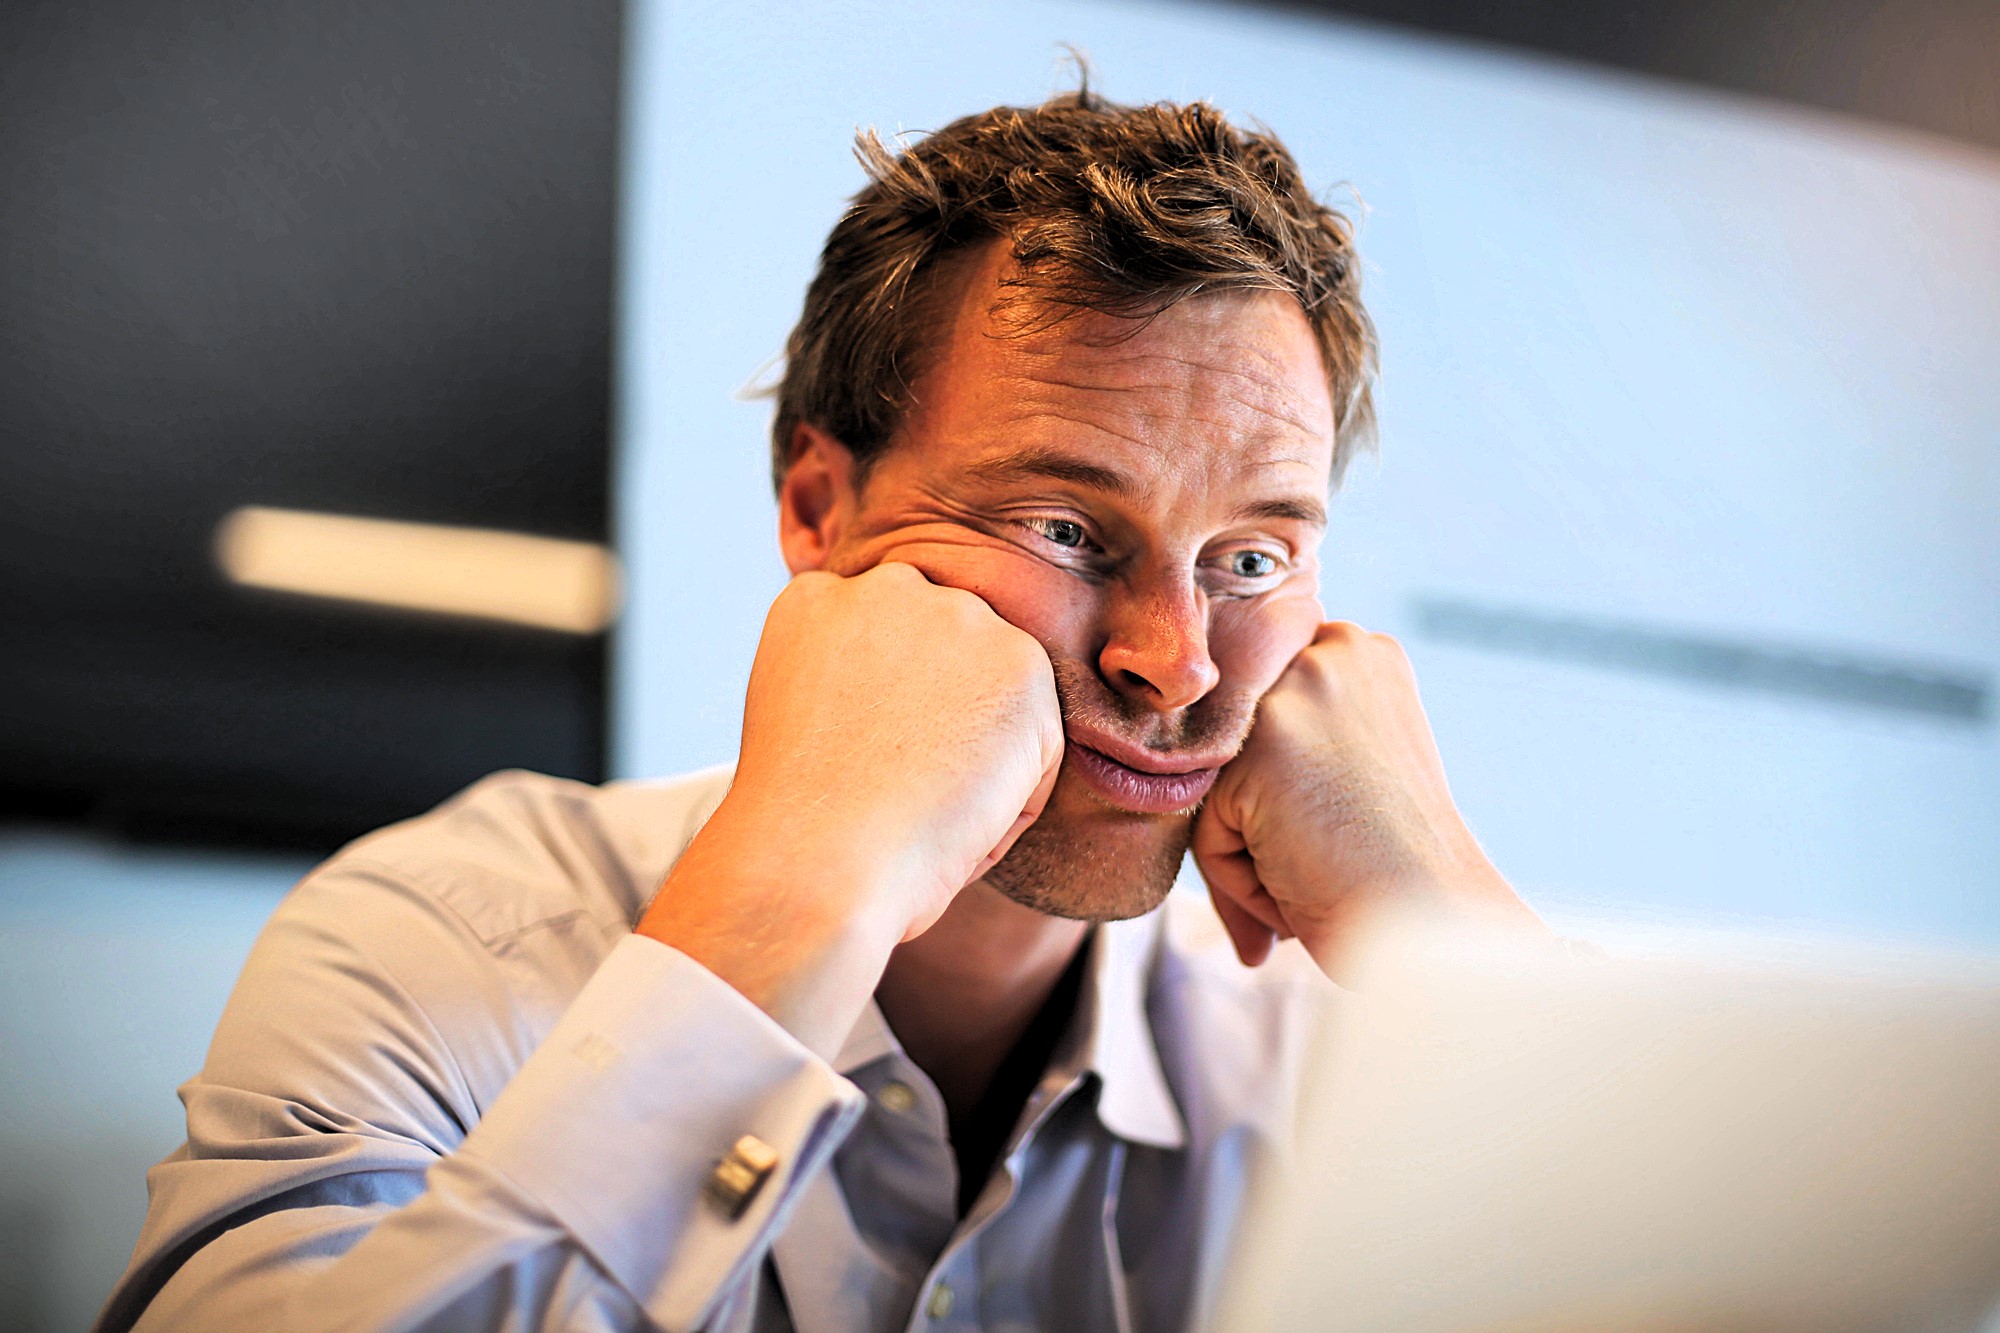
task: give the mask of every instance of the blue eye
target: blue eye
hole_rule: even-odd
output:
[[[1072,549],[1081,548],[1085,543],[1087,536],[1083,525],[1072,520],[1060,519],[1043,519],[1036,522],[1036,530],[1045,538],[1056,545]]]
[[[1273,557],[1262,551],[1244,550],[1233,553],[1229,558],[1230,570],[1236,576],[1246,578],[1263,578],[1277,571],[1277,562]]]

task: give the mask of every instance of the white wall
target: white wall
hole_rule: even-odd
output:
[[[2000,665],[2000,461],[2000,158],[1767,105],[1460,46],[1238,9],[1167,5],[874,0],[815,6],[654,0],[632,16],[624,279],[622,535],[633,593],[618,652],[617,767],[628,775],[680,770],[729,755],[761,612],[781,582],[765,473],[767,406],[731,397],[780,350],[821,240],[861,177],[847,149],[856,126],[922,129],[995,103],[1034,101],[1064,85],[1056,43],[1072,41],[1090,53],[1105,91],[1124,100],[1203,97],[1276,128],[1318,184],[1353,183],[1370,206],[1361,242],[1385,349],[1382,461],[1356,469],[1327,546],[1329,607],[1410,642],[1460,799],[1503,868],[1556,916],[1781,921],[1795,926],[2000,944],[2000,753],[1993,719],[1971,723],[1848,709],[1496,655],[1416,637],[1412,599],[1441,594],[1945,665],[1989,678]]]
[[[215,1022],[254,937],[282,894],[307,868],[292,859],[127,849],[78,834],[10,830],[0,834],[0,1154],[0,1327],[11,1333],[82,1329],[91,1321],[127,1259],[145,1212],[145,1170],[182,1142],[185,1124],[173,1089],[199,1069]]]

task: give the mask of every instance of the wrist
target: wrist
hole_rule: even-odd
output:
[[[746,996],[814,1051],[830,1059],[869,999],[891,952],[907,927],[907,912],[878,865],[840,845],[813,843],[798,827],[751,817],[755,812],[725,801],[680,858],[635,930],[676,948]]]
[[[804,797],[780,783],[760,782],[740,772],[703,832],[727,841],[734,863],[763,879],[821,882],[847,900],[876,904],[909,904],[912,915],[928,894],[937,875],[924,850],[934,844],[919,818],[903,816],[897,802],[858,779],[850,791]]]
[[[933,850],[938,838],[917,819],[902,817],[889,799],[857,794],[846,800],[800,800],[783,793],[747,791],[727,799],[718,811],[740,863],[766,877],[815,882],[826,886],[826,893],[855,909],[902,916],[895,924],[899,932],[931,897],[938,877]]]

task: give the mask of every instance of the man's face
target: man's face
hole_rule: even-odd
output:
[[[1193,808],[1248,735],[1257,702],[1320,623],[1316,566],[1333,451],[1333,417],[1322,359],[1297,303],[1278,293],[1221,293],[1184,300],[1146,325],[1087,314],[1023,333],[1018,314],[992,312],[1006,251],[996,244],[977,264],[902,427],[858,491],[850,486],[824,552],[823,567],[850,576],[889,559],[914,565],[933,582],[972,591],[1044,646],[1054,667],[1067,741],[1061,773],[1044,813],[986,878],[1003,893],[1045,913],[1091,920],[1128,918],[1156,907],[1171,885],[1189,838]]]

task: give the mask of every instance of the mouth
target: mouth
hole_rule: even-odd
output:
[[[1164,755],[1094,736],[1088,742],[1069,735],[1066,739],[1066,759],[1093,794],[1112,807],[1133,813],[1155,815],[1185,813],[1199,803],[1215,782],[1225,757],[1177,756]]]

